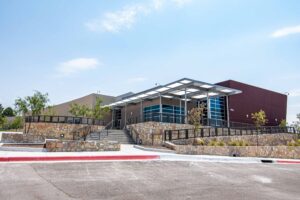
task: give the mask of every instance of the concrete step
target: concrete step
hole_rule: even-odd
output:
[[[115,141],[117,141],[122,144],[134,144],[134,142],[130,136],[122,130],[108,130],[108,136],[106,131],[101,132],[100,135],[100,139],[105,139]],[[96,133],[90,133],[87,137],[86,139],[89,140],[99,140],[99,133],[95,132]]]

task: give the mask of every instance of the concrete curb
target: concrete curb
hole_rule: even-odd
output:
[[[275,163],[280,164],[300,164],[300,160],[276,160]]]
[[[159,149],[153,148],[143,147],[138,145],[134,145],[133,147],[140,150],[147,151],[155,152],[166,153],[175,153],[175,151],[169,150]]]
[[[247,164],[252,163],[261,163],[261,160],[258,158],[253,158],[243,157],[245,158],[237,157],[216,156],[205,156],[198,155],[200,156],[190,155],[179,155],[173,154],[175,155],[160,155],[161,160],[170,161],[194,161],[213,162],[232,163],[243,163]]]
[[[105,155],[101,156],[33,156],[29,157],[29,156],[24,157],[18,156],[20,157],[0,157],[0,162],[19,162],[38,161],[113,161],[122,160],[126,161],[131,160],[156,160],[160,159],[160,155],[108,155],[104,156]]]

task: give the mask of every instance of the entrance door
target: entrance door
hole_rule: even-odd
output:
[[[121,129],[121,109],[117,109],[119,110],[114,110],[114,120],[113,127],[117,129]]]

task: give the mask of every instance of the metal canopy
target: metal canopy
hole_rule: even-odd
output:
[[[129,96],[119,101],[110,104],[105,106],[114,107],[118,107],[126,105],[124,104],[137,103],[149,99],[153,99],[158,97],[180,99],[184,101],[188,101],[193,99],[197,100],[202,99],[209,97],[228,96],[241,93],[242,91],[230,88],[198,81],[192,79],[186,78],[181,79],[165,85],[158,86]],[[186,99],[185,97],[186,94]]]

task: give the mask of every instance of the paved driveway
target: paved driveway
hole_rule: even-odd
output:
[[[179,162],[157,161],[149,161],[147,162],[101,162],[79,163],[44,163],[40,164],[36,163],[26,164],[4,163],[0,164],[0,199],[11,200],[53,199],[57,200],[62,199],[126,199],[130,200],[137,199],[210,199],[230,199],[234,200],[249,199],[295,200],[300,199],[300,165],[251,164],[208,163],[204,162]]]

